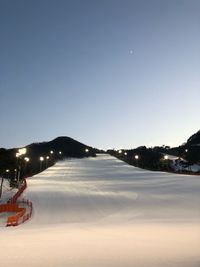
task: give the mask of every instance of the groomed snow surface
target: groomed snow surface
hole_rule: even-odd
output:
[[[176,175],[158,172],[151,172],[130,166],[108,155],[99,155],[95,158],[74,159],[58,162],[56,165],[37,175],[28,179],[28,186],[25,197],[33,202],[34,213],[32,219],[20,226],[11,228],[0,228],[0,241],[1,253],[0,266],[5,267],[17,266],[26,267],[106,267],[200,267],[200,176]]]

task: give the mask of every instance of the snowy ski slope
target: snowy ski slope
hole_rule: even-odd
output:
[[[62,267],[66,266],[83,267],[110,267],[134,266],[141,267],[200,267],[200,261],[200,178],[196,176],[176,175],[158,172],[151,172],[130,166],[108,155],[98,155],[97,158],[73,159],[59,162],[54,166],[28,180],[28,188],[25,195],[33,202],[34,212],[32,219],[23,225],[10,229],[1,228],[1,234],[0,245],[3,250],[1,261],[4,267],[16,265],[23,266],[43,266]],[[12,250],[12,256],[6,256],[6,251]]]

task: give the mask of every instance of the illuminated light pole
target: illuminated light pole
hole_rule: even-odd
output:
[[[127,156],[127,152],[125,152],[124,155]]]
[[[17,165],[18,171],[17,179],[18,185],[19,185],[21,170],[21,156],[26,154],[27,150],[26,148],[20,148],[22,149],[18,149],[18,153],[16,153],[17,163],[18,167]],[[19,160],[19,165],[18,163]]]
[[[7,173],[6,177],[8,180],[10,171],[9,169],[6,169],[6,175]]]
[[[89,151],[88,147],[87,149],[86,147],[85,152],[88,153]]]
[[[17,169],[14,169],[15,175],[14,181],[15,180],[16,182],[17,178]]]
[[[42,162],[44,161],[44,157],[41,156],[39,159],[40,161],[40,173],[42,169]]]
[[[163,157],[164,161],[163,160],[164,164],[164,169],[165,167],[167,171],[169,168],[169,163],[168,159],[169,161],[169,156],[168,155],[164,155],[164,159]]]
[[[50,154],[53,154],[55,152],[52,150],[51,149]]]
[[[49,156],[46,156],[46,167],[47,169],[48,165]]]
[[[59,151],[59,157],[61,160],[62,156],[62,151]]]
[[[30,158],[26,157],[24,158],[25,162],[25,166],[24,171],[26,170],[27,164],[30,160]]]
[[[135,155],[134,157],[136,161],[136,165],[138,166],[139,155]]]
[[[62,151],[59,151],[58,153],[59,155],[60,160],[62,157]]]

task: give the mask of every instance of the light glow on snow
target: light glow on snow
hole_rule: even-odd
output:
[[[59,162],[54,166],[39,174],[28,179],[28,187],[26,195],[33,203],[34,211],[32,219],[26,223],[16,228],[1,228],[1,236],[0,241],[2,266],[7,267],[18,265],[23,267],[28,266],[63,267],[67,266],[82,267],[130,267],[134,266],[141,267],[198,267],[200,263],[200,221],[199,202],[200,180],[198,176],[179,175],[148,171],[130,166],[108,155],[100,155],[96,158],[74,159]],[[9,256],[8,251],[13,251]]]

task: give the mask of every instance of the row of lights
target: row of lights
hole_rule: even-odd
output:
[[[40,161],[44,161],[44,157],[42,156],[40,156],[39,159]],[[50,154],[54,154],[54,150],[53,152],[51,149]],[[62,155],[62,151],[59,151],[59,155]],[[46,156],[47,161],[49,158],[49,156]]]
[[[9,171],[13,171],[9,169],[5,169],[7,170],[4,172],[9,173],[11,172]],[[17,172],[17,169],[14,169],[14,172]]]
[[[45,158],[42,156],[40,156],[39,159],[42,163],[43,162]],[[87,149],[86,147],[85,152],[88,153],[89,151],[88,147]],[[54,151],[52,150],[51,149],[50,154],[54,154]],[[59,155],[62,155],[62,151],[59,151]],[[47,161],[49,158],[49,156],[46,156]]]
[[[139,155],[135,155],[134,157],[137,161],[139,159]],[[122,150],[118,150],[118,153],[121,154],[123,153],[123,151]],[[125,156],[127,156],[127,152],[124,152],[124,153]]]
[[[18,150],[18,154],[17,152],[16,155],[17,158],[21,156],[22,155],[26,154],[27,150],[26,148],[22,148]],[[25,157],[24,160],[28,162],[30,159],[27,157]],[[89,149],[86,148],[85,151],[87,154],[89,151]],[[41,156],[40,159],[42,162],[44,159],[44,157]],[[54,154],[54,151],[52,150],[51,149],[50,154]],[[59,155],[62,155],[62,151],[59,151]],[[49,156],[47,156],[46,159],[49,159]]]
[[[26,148],[22,148],[17,150],[19,151],[16,153],[16,157],[19,158],[21,157],[19,156],[25,155],[27,151],[27,150]],[[29,157],[25,157],[24,159],[27,163],[28,161],[29,163],[30,159]],[[40,161],[44,161],[45,158],[42,156],[40,156],[39,159]],[[89,149],[86,148],[85,151],[87,154],[89,151]],[[55,153],[54,152],[52,149],[50,152],[51,155]],[[6,169],[6,173],[8,173],[11,171],[8,169]],[[59,155],[62,155],[62,151],[59,151]],[[49,156],[46,156],[46,160],[50,159],[49,158]],[[16,172],[17,170],[15,169],[14,171]]]
[[[21,150],[20,148],[16,154],[16,157],[19,158],[21,156],[26,154],[27,150],[26,148],[21,148]],[[30,158],[26,157],[23,159],[27,162],[31,161],[30,160]],[[50,154],[54,154],[54,151],[52,150],[51,149]],[[40,157],[40,160],[43,161],[44,159],[44,157]],[[62,151],[59,151],[59,155],[62,155]],[[49,159],[49,156],[47,156],[46,159]]]
[[[18,158],[22,158],[20,157],[24,155],[27,153],[27,149],[25,148],[20,148],[16,154],[17,159]],[[40,156],[39,159],[42,165],[42,160],[43,162],[45,158],[42,156]],[[27,164],[30,160],[30,159],[29,157],[25,157],[24,159]],[[53,152],[55,151],[51,150],[50,153],[52,155],[55,153]],[[49,157],[50,156],[46,156],[46,160],[48,161]],[[62,155],[62,151],[59,151],[59,155]],[[8,173],[11,171],[7,169],[6,172]],[[19,167],[20,169],[22,168],[20,167]],[[16,169],[15,172],[17,171]],[[41,169],[41,166],[40,167]]]
[[[168,155],[164,155],[164,160],[168,160],[169,158],[169,156]],[[137,161],[139,159],[139,155],[134,155],[134,157]],[[119,150],[118,153],[121,154],[122,152],[122,150]],[[125,152],[124,154],[126,157],[127,153],[127,152]],[[186,152],[187,152],[187,151],[186,150]]]

